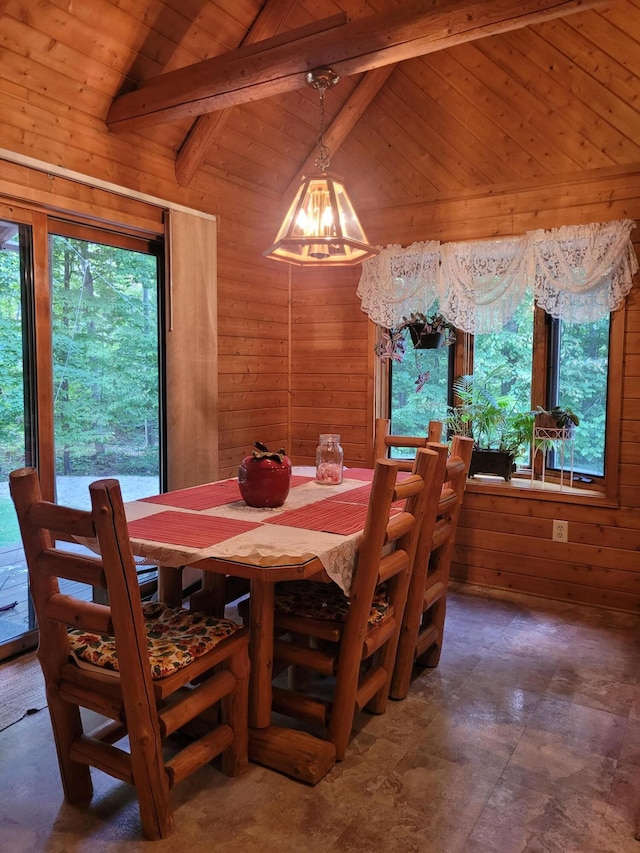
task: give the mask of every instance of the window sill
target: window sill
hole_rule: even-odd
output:
[[[531,481],[530,477],[524,476],[520,477],[514,476],[511,481],[506,481],[500,477],[482,474],[477,474],[467,480],[466,491],[470,493],[480,493],[536,500],[587,505],[597,505],[603,507],[618,507],[618,501],[599,490],[571,487],[548,481],[543,483],[539,480]]]

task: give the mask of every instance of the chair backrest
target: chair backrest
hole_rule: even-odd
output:
[[[455,436],[448,456],[446,444],[429,444],[438,455],[437,478],[441,484],[434,504],[428,505],[424,517],[409,587],[390,694],[394,699],[404,699],[408,693],[414,660],[436,666],[441,648],[446,608],[446,601],[451,555],[473,447],[473,439]]]
[[[70,651],[67,627],[114,636],[117,649],[123,649],[118,655],[123,694],[135,702],[153,695],[145,629],[135,564],[131,548],[120,488],[118,480],[103,480],[90,484],[91,511],[68,508],[42,500],[37,471],[29,468],[11,472],[10,486],[18,517],[29,570],[30,588],[40,632],[39,658],[46,677],[55,678],[60,668],[68,659]],[[111,606],[82,600],[69,594],[60,595],[59,578],[107,591]],[[68,540],[77,538],[96,541],[101,556],[82,555],[55,545],[55,538],[61,536]]]
[[[439,421],[429,421],[427,436],[412,436],[390,435],[390,419],[378,418],[375,423],[374,442],[374,461],[392,458],[389,453],[393,448],[414,450],[421,447],[426,447],[428,443],[436,443],[441,441],[443,424]],[[404,459],[393,457],[393,461],[398,463],[401,471],[411,471],[415,456],[414,452],[410,458]]]
[[[389,599],[398,620],[401,616],[417,546],[430,485],[432,484],[438,456],[434,451],[426,448],[418,448],[412,476],[398,480],[400,466],[397,461],[380,460],[376,462],[367,518],[350,593],[349,619],[360,625],[359,630],[364,630],[376,586],[389,580]],[[405,505],[395,511],[392,505],[403,500]]]

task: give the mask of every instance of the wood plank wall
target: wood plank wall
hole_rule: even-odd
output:
[[[360,266],[321,271],[293,267],[291,303],[291,452],[294,461],[300,464],[314,464],[319,433],[339,433],[345,454],[345,464],[358,467],[371,464],[372,442],[373,382],[369,356],[375,340],[375,328],[362,311],[355,293],[361,270]]]
[[[623,363],[612,368],[622,370],[623,399],[620,436],[611,435],[608,440],[621,441],[619,507],[602,507],[500,495],[474,488],[466,494],[451,575],[459,580],[636,612],[640,609],[640,314],[640,284],[637,280],[627,302]],[[364,223],[370,239],[377,244],[399,243],[405,246],[416,240],[435,239],[450,241],[523,233],[528,230],[624,218],[640,221],[640,167],[631,170],[607,169],[550,183],[542,181],[516,187],[492,188],[491,194],[477,192],[454,195],[439,201],[368,211]],[[309,354],[318,355],[325,346],[340,351],[341,343],[334,338],[335,329],[325,326],[325,341],[316,338],[314,344],[294,340],[293,363],[312,370]],[[354,287],[346,297],[344,275],[330,281],[326,277],[322,291],[322,306],[339,300],[347,314],[358,311]],[[330,423],[359,437],[369,428],[372,412],[352,408],[341,424],[335,411],[325,406]],[[366,358],[372,372],[370,348],[365,352],[360,344],[352,349],[352,325],[346,326],[341,348],[352,355],[347,361],[349,376],[362,377]],[[551,542],[552,520],[558,518],[569,521],[569,544]],[[310,442],[309,430],[300,429],[293,442],[306,447]],[[321,396],[315,393],[314,423],[320,420]],[[633,232],[636,250],[640,258],[640,227]],[[316,376],[303,391],[310,395]],[[315,313],[313,308],[305,309],[307,318]],[[361,380],[357,387],[361,393],[365,384]]]

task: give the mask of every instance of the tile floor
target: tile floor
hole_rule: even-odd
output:
[[[327,853],[335,851],[419,851],[423,853],[534,853],[553,850],[563,853],[640,853],[640,843],[633,840],[633,821],[640,804],[640,617],[455,584],[450,595],[445,647],[439,668],[421,672],[405,702],[391,702],[385,716],[359,715],[347,758],[313,789],[255,765],[239,779],[228,779],[209,765],[175,790],[176,827],[172,837],[159,843],[142,841],[135,800],[127,787],[96,772],[94,798],[89,809],[79,810],[63,802],[46,711],[38,712],[0,733],[0,850],[89,853],[119,851],[234,851],[270,853]]]

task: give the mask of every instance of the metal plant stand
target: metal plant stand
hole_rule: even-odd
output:
[[[545,483],[546,469],[546,457],[548,449],[552,446],[559,452],[560,490],[563,490],[565,475],[565,461],[568,456],[569,466],[569,487],[573,486],[574,448],[574,442],[575,430],[562,427],[551,428],[534,426],[533,435],[533,451],[531,467],[531,480],[534,480],[535,457],[538,452],[542,452],[542,467],[541,482]]]

